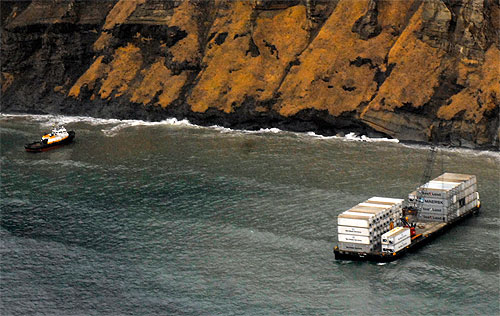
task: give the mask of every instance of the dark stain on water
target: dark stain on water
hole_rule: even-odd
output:
[[[390,143],[352,142],[337,138],[323,139],[306,135],[280,132],[245,133],[175,124],[156,124],[47,117],[1,116],[0,121],[1,143],[1,293],[0,308],[3,315],[360,315],[427,315],[444,314],[467,315],[497,315],[499,311],[499,157],[497,153],[451,150],[441,150],[436,167],[445,171],[477,174],[483,207],[480,215],[470,219],[415,253],[393,263],[384,265],[335,261],[332,250],[336,242],[336,215],[370,196],[403,197],[416,187],[423,171],[427,148]],[[55,119],[70,121],[67,125],[77,132],[75,143],[49,152],[34,154],[24,152],[23,144],[39,137]]]

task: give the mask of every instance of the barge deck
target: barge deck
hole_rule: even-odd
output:
[[[472,209],[449,222],[423,222],[417,223],[416,232],[415,236],[413,237],[410,245],[397,252],[391,253],[383,253],[381,250],[369,253],[348,251],[344,251],[335,246],[333,250],[336,260],[368,261],[381,263],[394,261],[402,257],[408,252],[412,252],[425,245],[454,226],[460,223],[466,218],[478,213],[480,206]]]

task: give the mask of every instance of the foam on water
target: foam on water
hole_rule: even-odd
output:
[[[66,125],[74,123],[86,123],[94,126],[105,125],[114,125],[113,126],[101,129],[104,135],[111,137],[115,136],[122,130],[130,127],[139,126],[177,126],[191,128],[203,128],[212,130],[227,134],[253,134],[257,135],[264,134],[288,134],[301,136],[305,135],[316,139],[327,140],[335,139],[348,141],[367,142],[384,142],[399,143],[398,139],[378,138],[371,138],[364,135],[359,136],[353,132],[349,133],[343,137],[339,136],[327,136],[319,135],[313,132],[303,133],[297,133],[285,131],[275,128],[263,128],[255,131],[249,130],[237,130],[216,125],[204,127],[193,124],[186,119],[180,120],[174,118],[170,118],[162,121],[154,122],[139,120],[130,120],[106,119],[81,116],[47,115],[19,114],[4,114],[0,113],[0,120],[6,120],[19,117],[28,119],[38,123],[45,128],[49,128],[56,125]]]
[[[327,136],[319,135],[313,132],[308,132],[307,135],[318,139],[340,139],[346,141],[368,142],[382,142],[399,143],[399,139],[379,138],[371,138],[365,135],[357,135],[356,133],[352,132],[342,137],[343,136]]]
[[[277,128],[264,128],[256,131],[246,130],[236,130],[216,125],[205,127],[193,124],[186,119],[180,120],[173,118],[169,118],[165,120],[154,122],[139,120],[130,120],[106,119],[82,116],[48,115],[24,114],[8,114],[0,113],[0,121],[15,118],[25,118],[39,123],[42,127],[49,128],[55,125],[65,125],[75,123],[85,123],[94,126],[105,125],[114,125],[107,128],[103,128],[102,131],[106,136],[112,137],[116,135],[122,130],[130,127],[139,126],[175,126],[202,129],[209,129],[229,134],[277,134],[281,133],[299,136],[306,136],[321,140],[337,140],[374,143],[379,142],[400,143],[399,139],[381,138],[371,138],[365,135],[358,135],[353,132],[349,133],[344,136],[325,136],[317,134],[313,132],[299,133],[284,131]],[[464,154],[466,155],[491,157],[500,161],[500,152],[485,150],[479,150],[463,148],[443,147],[438,148],[444,152]],[[429,150],[429,145],[409,144],[402,144],[403,146],[415,149]],[[5,131],[10,132],[10,130]]]
[[[140,120],[130,120],[108,119],[97,118],[82,116],[47,115],[17,114],[0,114],[0,120],[7,120],[13,118],[26,118],[35,122],[38,122],[43,127],[49,128],[55,125],[66,125],[76,123],[85,123],[93,126],[108,125],[115,125],[111,127],[102,129],[102,132],[107,136],[114,136],[123,129],[136,126],[179,126],[183,127],[200,128],[196,125],[192,124],[187,120],[178,120],[175,118],[169,118],[165,120],[156,122],[152,122]]]
[[[464,148],[449,147],[437,146],[436,148],[440,151],[447,153],[451,153],[469,156],[480,157],[486,157],[493,158],[500,162],[500,151],[480,150]],[[406,144],[402,143],[402,146],[413,149],[428,151],[430,147],[429,145],[417,144]]]
[[[105,135],[111,137],[115,136],[122,130],[126,128],[138,126],[176,126],[192,128],[198,128],[198,126],[192,124],[187,120],[178,120],[174,118],[170,118],[165,120],[157,122],[150,122],[139,120],[121,120],[114,124],[118,124],[116,126],[106,129],[101,130]]]

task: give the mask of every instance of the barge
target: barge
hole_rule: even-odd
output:
[[[390,201],[398,202],[398,199],[393,199],[374,197],[340,214],[338,220],[339,243],[333,250],[336,260],[368,261],[382,263],[394,261],[423,246],[472,215],[477,214],[481,206],[477,190],[476,177],[472,175],[446,173],[423,185],[408,195],[408,199],[401,204],[398,203],[392,207],[397,211],[386,215],[373,207],[381,207],[374,204]],[[396,219],[394,215],[402,215],[400,219]],[[391,222],[387,229],[387,221]],[[365,208],[372,207],[371,211]],[[400,205],[401,211],[397,212]],[[365,206],[364,210],[359,206]]]

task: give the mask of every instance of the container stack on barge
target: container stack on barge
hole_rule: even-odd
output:
[[[428,221],[449,222],[455,218],[478,206],[479,200],[479,196],[477,189],[476,177],[473,175],[468,175],[448,173],[444,174],[421,186],[416,191],[409,194],[408,199],[408,203],[409,207],[415,209],[419,208],[417,215],[418,221]]]
[[[410,245],[411,243],[410,229],[405,227],[397,227],[382,235],[381,245],[382,243],[382,252],[389,253],[393,253],[399,251],[404,248]]]
[[[339,244],[334,249],[335,259],[340,260],[358,260],[363,261],[386,262],[394,261],[410,251],[414,250],[430,241],[465,218],[478,211],[480,207],[479,195],[477,191],[476,177],[472,175],[446,173],[421,186],[408,195],[408,200],[403,203],[403,199],[397,199],[374,197],[338,215],[338,238]]]
[[[348,251],[359,252],[372,252],[379,248],[382,234],[390,230],[402,215],[402,207],[403,199],[396,199],[376,197],[372,197],[366,201],[357,205],[338,216],[338,231],[339,249]]]

